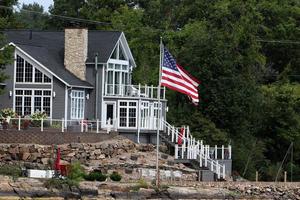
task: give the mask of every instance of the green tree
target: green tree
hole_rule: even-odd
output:
[[[5,46],[7,45],[7,43],[4,36],[0,31],[0,83],[2,83],[9,77],[5,74],[4,70],[6,65],[13,62],[13,56],[12,51],[13,53],[13,48],[9,46]],[[10,9],[0,9],[0,30],[3,29],[9,28],[13,26],[15,26],[15,21],[12,10]],[[1,0],[0,5],[5,6],[11,7],[17,3],[17,1],[13,0],[5,0],[7,1],[2,1]],[[2,93],[4,89],[0,88],[0,93]]]
[[[48,15],[44,10],[43,6],[42,6],[37,3],[32,3],[34,4],[22,4],[22,7],[19,12],[16,12],[15,15],[16,19],[18,22],[23,28],[34,29],[42,30],[47,28],[47,25]],[[27,12],[29,11],[34,11],[32,12]]]

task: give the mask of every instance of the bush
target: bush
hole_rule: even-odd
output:
[[[38,112],[40,111],[33,113],[31,116],[32,121],[32,125],[35,127],[40,127],[41,125],[41,121],[42,119],[46,119],[47,117],[46,113],[42,112]]]
[[[83,179],[85,175],[84,170],[80,163],[79,162],[75,162],[71,164],[70,169],[68,173],[68,176],[67,177],[71,180],[78,182],[82,180],[83,180]]]
[[[100,172],[92,171],[94,172],[92,172],[84,177],[86,179],[84,180],[92,181],[96,181],[94,180],[102,182],[106,180],[107,179],[107,175],[103,174]]]
[[[139,191],[140,188],[144,188],[148,189],[149,188],[149,184],[143,179],[140,179],[136,185],[134,186],[133,186],[132,190],[135,191]]]
[[[9,108],[4,108],[6,109],[2,109],[0,112],[0,113],[1,118],[15,118],[17,116],[15,112],[14,113],[13,109]]]
[[[44,184],[45,187],[49,189],[51,188],[60,189],[64,189],[64,185],[68,185],[66,186],[70,187],[74,186],[78,187],[78,182],[77,182],[73,180],[67,179],[69,178],[65,179],[61,179],[53,178],[52,179],[48,179]]]
[[[21,166],[9,165],[2,165],[4,166],[0,166],[0,174],[3,175],[11,176],[15,178],[18,177],[22,176],[22,171],[20,167]]]
[[[122,177],[119,173],[114,171],[110,176],[110,179],[113,181],[119,181],[123,178]]]

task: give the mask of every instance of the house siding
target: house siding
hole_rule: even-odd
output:
[[[10,65],[6,65],[6,67],[4,71],[5,74],[9,76],[9,78],[3,82],[7,85],[4,87],[4,91],[3,94],[0,95],[0,109],[7,108],[13,108],[14,88],[14,80],[14,64],[8,64]],[[9,93],[11,91],[13,95],[10,98]]]
[[[53,83],[52,100],[52,118],[55,119],[61,119],[65,117],[64,115],[65,113],[65,84],[64,84],[60,81],[57,78],[53,77]],[[53,92],[55,92],[55,97],[53,97]]]

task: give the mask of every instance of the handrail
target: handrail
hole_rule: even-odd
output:
[[[181,151],[181,156],[184,157],[184,153],[187,152],[187,159],[199,159],[199,163],[200,167],[203,167],[203,159],[205,168],[210,166],[210,170],[217,174],[219,180],[221,177],[225,179],[226,176],[225,171],[225,167],[224,163],[223,165],[219,163],[215,160],[210,158],[209,156],[209,152],[207,150],[209,150],[209,146],[206,145],[206,150],[205,152],[203,142],[198,140],[196,141],[191,135],[187,137],[185,136],[187,135],[181,136],[181,135],[178,130],[180,128],[176,128],[164,120],[162,118],[162,124],[165,126],[167,134],[170,135],[171,133],[171,142],[175,143],[175,157],[177,160],[179,149],[178,144],[176,144],[176,141],[178,141],[178,138],[181,138],[183,143],[182,142]]]

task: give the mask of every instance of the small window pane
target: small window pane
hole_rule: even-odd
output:
[[[30,63],[26,62],[25,65],[25,82],[32,82],[33,74],[33,67]]]
[[[35,82],[41,83],[42,81],[43,83],[43,73],[39,71],[39,70],[35,68]]]
[[[17,55],[16,66],[16,82],[23,82],[24,70],[24,59]]]
[[[117,59],[117,45],[116,48],[115,48],[111,57],[113,59]]]
[[[120,45],[119,52],[119,60],[126,60],[125,55],[123,50],[122,45]]]
[[[44,83],[51,83],[51,80],[48,76],[44,75]]]
[[[16,95],[23,95],[23,90],[16,90]]]
[[[114,67],[115,66],[111,63],[108,64],[108,69],[113,69]]]
[[[126,65],[122,65],[122,70],[128,70],[128,66]]]
[[[35,90],[34,93],[36,95],[42,95],[42,91],[40,90]]]
[[[49,91],[45,90],[44,92],[43,90],[43,95],[47,96],[51,96],[51,91]]]
[[[121,69],[121,65],[119,64],[115,64],[115,68],[116,70],[120,70]]]
[[[30,90],[25,90],[24,93],[26,95],[31,95],[32,93],[32,91]]]

